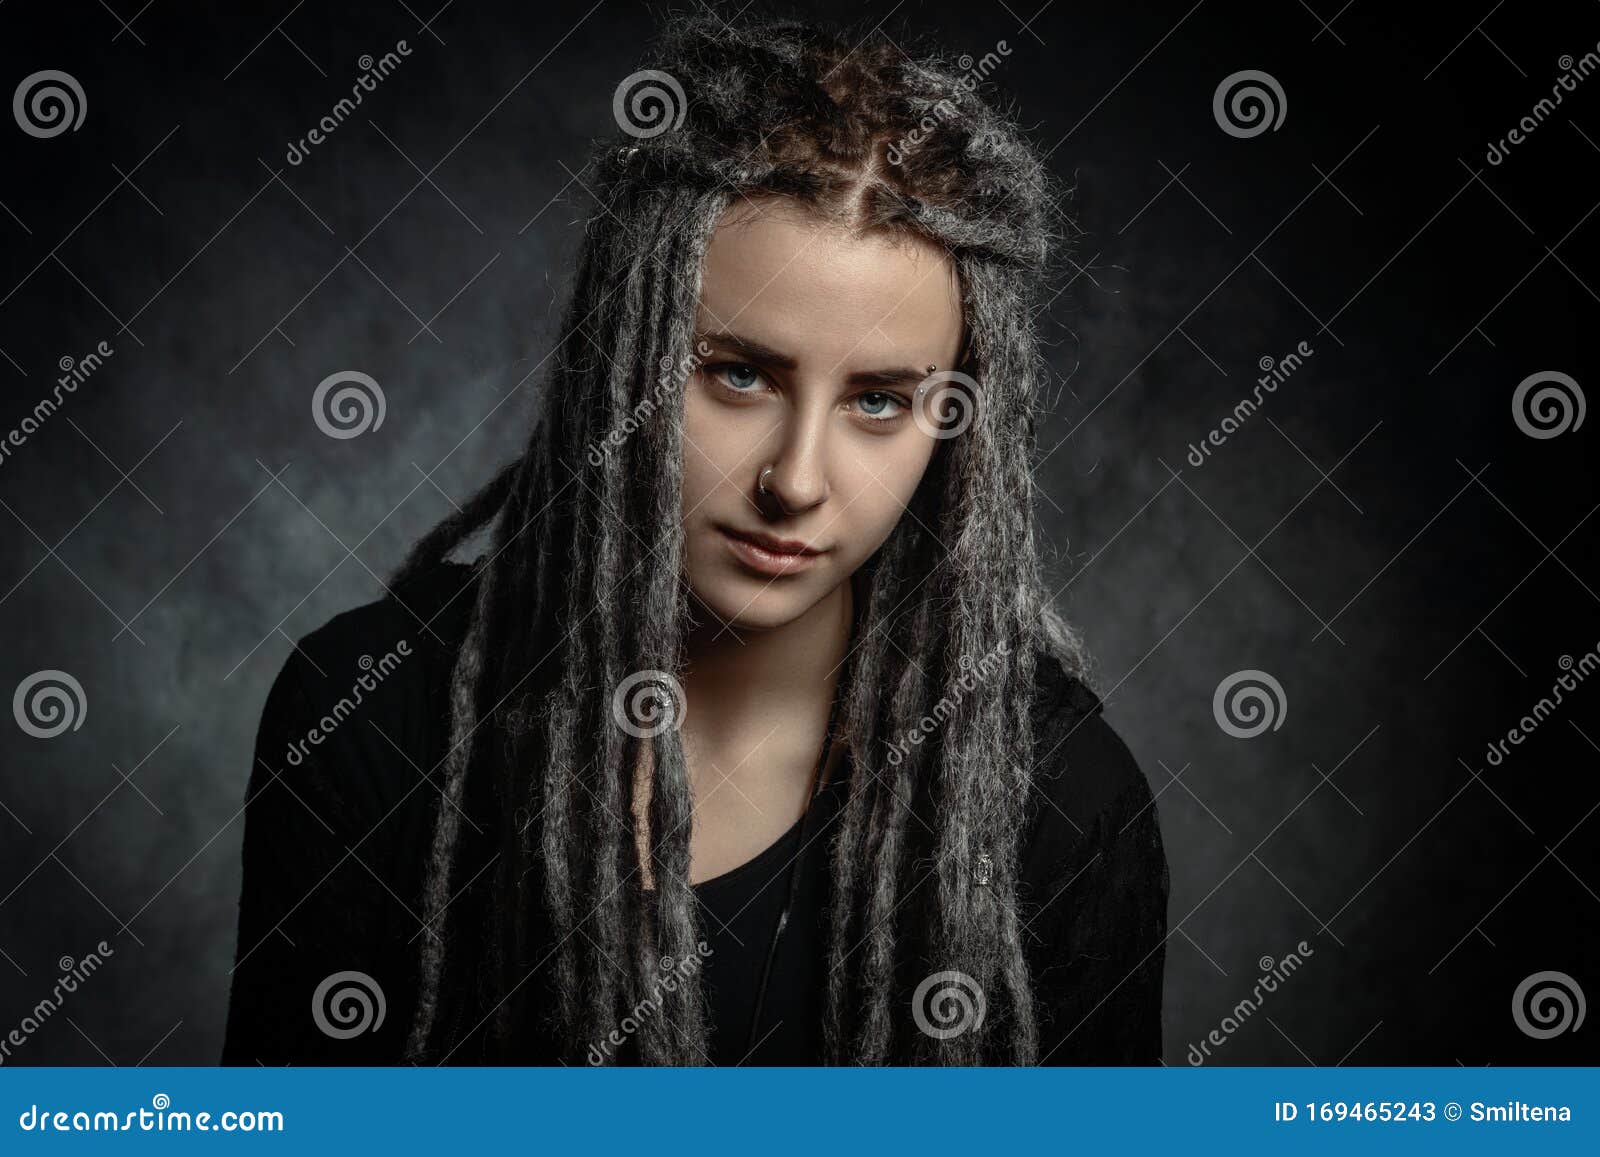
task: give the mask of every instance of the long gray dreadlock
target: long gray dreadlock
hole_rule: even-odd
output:
[[[661,367],[684,364],[690,353],[704,250],[721,212],[737,198],[782,195],[861,231],[924,237],[949,253],[960,279],[968,338],[961,368],[981,385],[978,421],[941,444],[905,517],[855,579],[862,594],[834,732],[851,754],[848,799],[832,837],[825,1042],[832,1063],[1034,1063],[1039,1034],[1016,904],[1017,860],[1032,772],[1032,711],[1036,648],[1081,671],[1079,640],[1049,605],[1039,576],[1032,505],[1035,396],[1044,372],[1032,325],[1059,236],[1056,186],[1033,148],[960,67],[934,48],[909,57],[890,39],[777,20],[732,27],[700,14],[669,17],[645,77],[686,94],[682,121],[597,144],[590,162],[600,206],[588,223],[573,287],[524,454],[418,543],[395,579],[396,588],[437,565],[476,531],[492,527],[450,692],[451,739],[425,894],[419,994],[406,1048],[411,1061],[441,1061],[487,1021],[484,1057],[512,1057],[530,1006],[538,1008],[574,1063],[646,997],[665,957],[688,960],[701,935],[688,877],[692,794],[677,730],[637,739],[612,720],[611,692],[634,671],[679,671],[690,610],[683,576],[681,392],[621,444],[586,453],[639,408]],[[705,995],[696,976],[642,1020],[634,1040],[645,1064],[703,1064],[709,1046]],[[946,969],[967,974],[986,997],[987,1016],[970,1030],[941,1041],[911,1025],[908,996],[921,978]],[[655,888],[642,887],[634,804],[643,743],[653,754],[647,839]],[[948,694],[978,656],[1007,656],[967,694]],[[889,745],[930,717],[943,725],[895,762]],[[474,815],[487,821],[481,857],[467,854]],[[543,907],[551,939],[531,942],[530,911]],[[547,987],[524,984],[541,957],[553,957]]]

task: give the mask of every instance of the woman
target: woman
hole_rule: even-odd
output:
[[[1031,324],[1048,282],[1057,190],[1032,147],[938,54],[912,59],[881,35],[842,35],[787,21],[731,28],[707,16],[673,20],[646,75],[668,106],[617,98],[624,137],[597,150],[599,209],[589,223],[571,298],[525,453],[416,546],[385,599],[344,615],[302,640],[273,687],[262,721],[247,810],[240,926],[224,1063],[1145,1063],[1159,1061],[1167,869],[1149,785],[1086,687],[1078,640],[1054,612],[1038,575],[1030,464],[1041,363]],[[469,567],[447,557],[485,527],[489,546]]]

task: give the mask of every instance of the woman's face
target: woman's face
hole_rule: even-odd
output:
[[[717,225],[704,259],[695,346],[704,359],[687,381],[684,408],[683,521],[689,583],[694,594],[718,619],[737,627],[768,630],[793,621],[838,588],[878,549],[901,518],[938,445],[931,423],[913,418],[917,387],[933,367],[952,370],[961,348],[963,319],[957,281],[949,258],[930,243],[855,236],[788,201],[737,202]],[[790,541],[774,554],[749,544],[750,536]],[[766,498],[758,494],[758,474],[768,465]],[[792,554],[797,544],[815,553]]]

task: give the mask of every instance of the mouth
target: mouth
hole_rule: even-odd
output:
[[[781,539],[759,532],[736,531],[719,525],[718,529],[728,544],[733,557],[751,569],[766,576],[777,577],[794,574],[809,569],[826,551],[808,546],[800,540]]]

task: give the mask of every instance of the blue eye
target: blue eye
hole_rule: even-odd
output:
[[[737,391],[746,391],[759,384],[761,380],[761,375],[754,367],[743,364],[734,363],[718,368],[720,372],[731,387]]]
[[[869,392],[859,396],[858,401],[861,405],[863,413],[876,420],[885,420],[894,416],[897,411],[905,406],[904,400],[893,394],[885,392]]]

